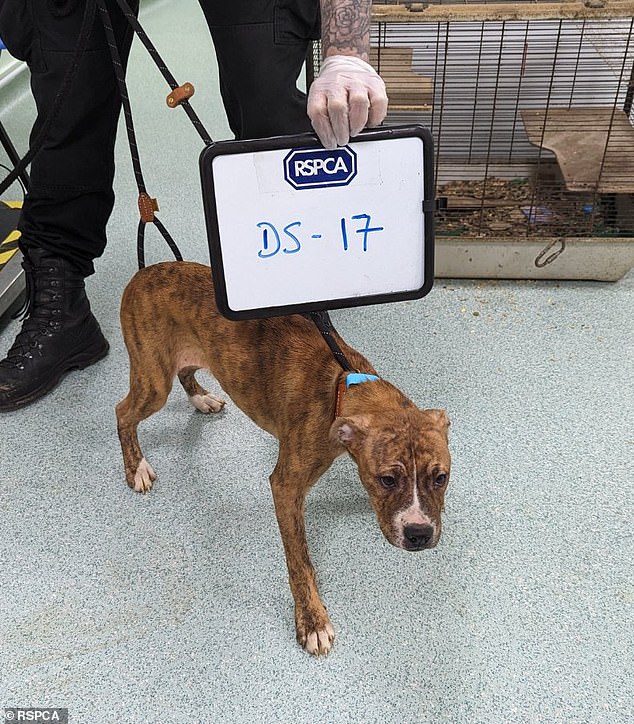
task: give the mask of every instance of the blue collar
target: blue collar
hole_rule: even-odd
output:
[[[346,389],[353,385],[361,384],[365,382],[374,381],[378,381],[380,378],[376,375],[360,373],[349,373],[344,380],[341,380],[337,386],[335,413],[335,418],[340,417],[344,394]]]
[[[352,385],[360,384],[364,382],[380,380],[378,376],[370,374],[356,373],[349,373],[346,378],[346,388],[348,388]]]

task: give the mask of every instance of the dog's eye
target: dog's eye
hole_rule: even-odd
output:
[[[382,486],[386,489],[393,489],[396,485],[396,480],[394,476],[386,475],[384,476],[379,476],[378,480]]]
[[[437,475],[434,481],[434,485],[437,487],[443,487],[446,483],[448,478],[447,474],[443,473],[439,473],[441,474]]]

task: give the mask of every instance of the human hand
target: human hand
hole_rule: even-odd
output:
[[[348,143],[350,138],[359,134],[364,127],[378,125],[386,116],[388,101],[384,82],[371,65],[356,56],[334,55],[325,59],[322,65],[318,76],[310,86],[308,101],[308,115],[316,132],[325,148],[330,150]]]

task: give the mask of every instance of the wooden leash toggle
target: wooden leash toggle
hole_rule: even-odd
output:
[[[187,82],[174,88],[166,98],[166,103],[170,108],[174,108],[191,98],[195,92],[194,86],[191,83]]]

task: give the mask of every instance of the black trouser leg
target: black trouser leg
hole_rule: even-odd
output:
[[[85,276],[94,272],[93,260],[102,254],[106,243],[106,225],[113,207],[114,147],[117,124],[121,102],[100,17],[97,10],[87,51],[81,59],[72,85],[46,140],[31,164],[31,186],[25,201],[19,227],[22,234],[21,246],[26,253],[30,247],[36,247],[69,261]],[[0,34],[12,54],[27,61],[31,72],[31,84],[38,115],[31,134],[33,140],[47,117],[76,46],[86,2],[75,0],[0,0]],[[122,58],[127,61],[133,33],[113,0],[107,1]]]
[[[319,0],[233,0],[229,2],[217,0],[199,0],[211,32],[219,65],[221,93],[231,129],[237,138],[254,138],[312,130],[306,111],[306,95],[298,90],[296,85],[310,40],[319,37]]]

